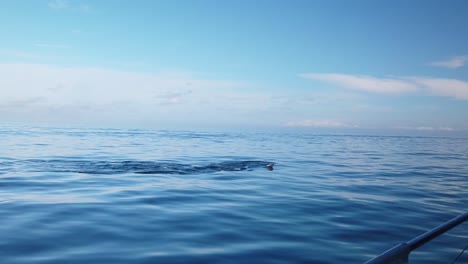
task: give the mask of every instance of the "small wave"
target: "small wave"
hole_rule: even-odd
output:
[[[33,160],[23,160],[9,163],[8,166],[24,166],[24,170],[29,171],[65,172],[95,174],[121,174],[125,173],[148,174],[180,174],[178,175],[205,173],[211,173],[223,171],[247,171],[262,167],[272,171],[274,163],[265,161],[227,161],[215,163],[201,164],[188,164],[164,162],[142,161],[126,160],[128,161],[107,161],[85,160],[77,160],[61,159],[45,160],[35,159]]]

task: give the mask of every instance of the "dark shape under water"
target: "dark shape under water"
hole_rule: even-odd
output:
[[[68,172],[94,174],[115,174],[126,173],[149,174],[187,174],[210,173],[222,171],[247,171],[259,168],[265,168],[269,170],[273,170],[274,163],[265,161],[227,161],[215,163],[203,164],[188,164],[165,162],[141,161],[136,161],[132,160],[126,161],[106,161],[84,160],[54,159],[52,160],[35,160],[17,161],[23,163],[29,170],[36,171],[63,172]]]

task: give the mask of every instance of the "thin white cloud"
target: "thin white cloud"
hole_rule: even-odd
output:
[[[455,56],[443,61],[433,62],[429,64],[432,66],[443,67],[447,68],[454,69],[462,67],[466,64],[468,63],[468,55],[463,55],[461,56]]]
[[[414,84],[406,80],[398,78],[378,78],[369,76],[359,75],[354,75],[331,73],[325,74],[309,73],[301,74],[300,76],[307,79],[317,80],[326,82],[338,85],[343,87],[348,88],[370,92],[378,93],[391,94],[396,94],[415,91],[418,87]]]
[[[53,9],[59,10],[62,9],[66,9],[70,7],[70,2],[66,0],[53,0],[48,2],[48,6]]]
[[[306,119],[308,120],[295,121],[291,121],[287,123],[286,122],[286,126],[291,127],[306,127],[325,128],[343,128],[358,127],[357,125],[353,125],[336,120],[328,119],[324,119],[316,120]]]
[[[468,82],[454,79],[431,78],[425,77],[416,77],[411,79],[426,90],[433,95],[451,97],[458,99],[464,100],[468,100]]]
[[[439,127],[431,126],[397,126],[399,127],[395,127],[395,129],[411,130],[422,131],[457,131],[457,129],[451,127],[443,126],[437,126]]]
[[[87,13],[91,11],[91,7],[87,4],[73,2],[70,0],[53,0],[48,2],[48,7],[54,10],[68,10],[77,11],[85,13]]]
[[[37,43],[35,44],[34,45],[34,46],[39,47],[47,48],[60,49],[65,49],[70,47],[66,45],[55,44],[43,43]]]
[[[12,57],[18,59],[27,59],[34,60],[40,58],[38,55],[26,52],[15,50],[4,49],[0,49],[0,56],[5,57]]]
[[[43,103],[45,99],[41,97],[26,97],[28,98],[13,100],[4,102],[0,102],[0,110],[3,109],[24,109],[24,108]]]
[[[311,73],[300,75],[304,78],[328,82],[330,83],[337,84],[343,87],[370,92],[379,93],[395,94],[419,91],[425,93],[436,96],[443,96],[463,100],[468,100],[468,82],[455,79],[434,78],[428,77],[406,77],[384,78],[379,78],[368,76],[360,76],[341,74],[318,74]]]
[[[162,105],[174,105],[186,103],[188,102],[188,97],[192,94],[192,90],[186,90],[188,91],[175,92],[171,92],[161,96],[155,96],[158,101],[159,99],[159,104]]]

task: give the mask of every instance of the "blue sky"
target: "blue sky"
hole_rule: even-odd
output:
[[[363,130],[396,131],[401,134],[424,133],[468,133],[468,1],[275,1],[271,0],[243,1],[149,1],[24,0],[0,2],[0,122],[160,128],[167,129],[275,129],[316,131],[322,129],[337,131]]]

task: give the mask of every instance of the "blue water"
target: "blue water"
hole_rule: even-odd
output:
[[[403,137],[249,133],[210,133],[143,130],[41,128],[1,126],[0,134],[0,261],[7,264],[32,263],[242,263],[361,263],[397,244],[408,240],[468,210],[468,139],[458,138]],[[468,242],[468,223],[464,223],[411,254],[412,263],[449,263]],[[468,263],[466,253],[457,263]],[[274,171],[265,167],[274,162]]]

